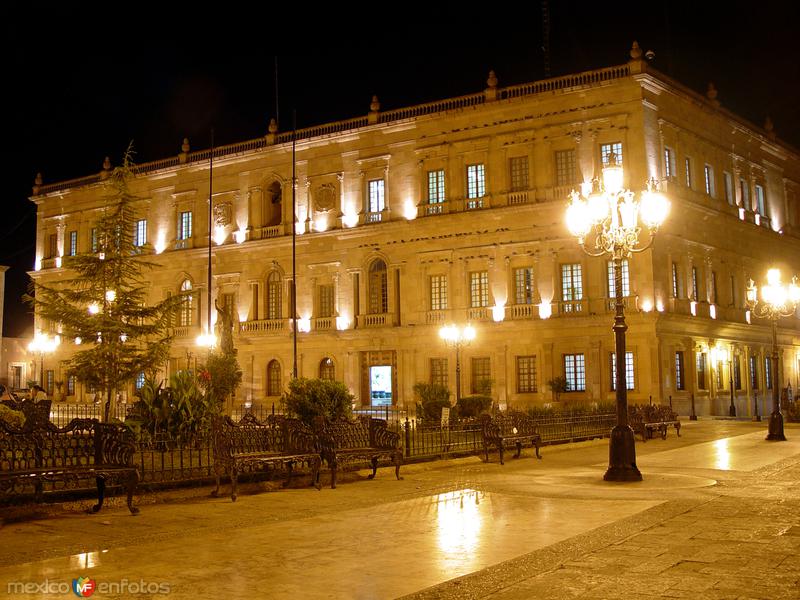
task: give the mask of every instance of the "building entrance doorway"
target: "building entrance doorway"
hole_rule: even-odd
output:
[[[392,391],[392,369],[390,365],[370,366],[370,404],[373,406],[390,406],[393,404]]]
[[[391,350],[383,351],[368,351],[360,353],[361,371],[361,405],[378,407],[393,406],[397,404],[397,369],[396,352]]]

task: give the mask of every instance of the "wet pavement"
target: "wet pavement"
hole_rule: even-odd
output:
[[[94,516],[66,510],[38,518],[4,523],[0,529],[0,593],[22,598],[73,598],[72,579],[88,576],[98,587],[92,598],[399,598],[628,598],[632,596],[714,598],[800,598],[800,427],[787,426],[788,443],[765,443],[765,423],[702,420],[683,424],[682,436],[637,443],[638,464],[645,478],[641,483],[606,483],[601,479],[607,462],[607,439],[543,448],[543,461],[532,458],[530,451],[500,467],[495,454],[488,465],[474,457],[403,466],[404,481],[395,481],[392,469],[380,469],[376,480],[366,481],[366,471],[350,474],[336,490],[306,488],[266,491],[272,484],[243,484],[238,502],[207,497],[208,488],[149,495],[142,499],[140,516],[132,517],[119,505]]]

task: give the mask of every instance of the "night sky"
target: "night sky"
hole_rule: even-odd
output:
[[[161,26],[155,34],[146,24],[125,21],[112,27],[87,28],[6,17],[3,28],[6,115],[5,206],[8,210],[0,223],[0,264],[12,267],[8,272],[3,336],[31,335],[32,317],[18,299],[25,290],[34,259],[35,207],[28,199],[36,172],[42,171],[45,183],[97,173],[106,155],[116,164],[130,141],[134,142],[137,163],[177,155],[183,137],[188,137],[194,151],[208,146],[213,126],[217,146],[265,135],[269,119],[276,114],[275,55],[277,51],[280,129],[290,129],[292,108],[296,108],[298,128],[366,114],[372,94],[378,94],[383,110],[484,90],[489,69],[496,70],[500,87],[544,78],[540,2],[528,4],[529,15],[513,20],[472,8],[473,25],[415,21],[391,23],[402,35],[389,32],[360,49],[338,46],[338,37],[362,41],[360,33],[347,34],[333,23],[327,36],[304,31],[302,45],[271,35],[265,20],[256,32],[243,31],[240,14],[238,27],[222,25],[212,34],[213,45],[179,27]],[[713,80],[723,106],[760,126],[769,113],[778,137],[800,148],[800,53],[796,40],[800,9],[790,2],[585,2],[550,0],[550,63],[552,76],[627,62],[631,40],[656,53],[653,66],[701,93]],[[295,46],[320,51],[315,55],[280,55]],[[389,18],[375,16],[389,27]],[[513,5],[502,3],[507,14]]]

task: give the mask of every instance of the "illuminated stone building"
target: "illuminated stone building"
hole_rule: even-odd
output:
[[[762,280],[769,265],[791,275],[800,269],[798,194],[800,190],[800,155],[773,134],[722,108],[712,87],[704,97],[653,70],[635,46],[627,64],[510,87],[501,87],[491,72],[484,92],[385,112],[375,97],[366,116],[296,131],[296,220],[292,215],[292,135],[271,124],[265,137],[215,149],[213,169],[213,297],[232,310],[244,385],[238,400],[270,405],[285,387],[292,371],[292,226],[297,230],[298,374],[343,380],[362,405],[412,405],[415,382],[436,380],[455,390],[455,355],[438,337],[443,323],[474,324],[478,338],[462,352],[462,386],[466,395],[490,379],[493,397],[502,405],[539,405],[554,401],[547,381],[565,375],[571,390],[561,395],[562,404],[612,401],[613,285],[607,260],[586,257],[563,224],[568,192],[598,174],[612,152],[623,162],[626,187],[638,192],[654,176],[672,202],[672,211],[651,249],[629,259],[622,291],[627,303],[629,396],[631,402],[670,401],[685,415],[693,393],[699,414],[728,414],[732,369],[738,414],[750,414],[755,390],[762,401],[774,378],[766,366],[771,341],[768,323],[749,322],[743,299],[748,278]],[[189,290],[195,291],[178,320],[170,370],[190,366],[201,352],[194,344],[206,321],[209,151],[191,152],[186,140],[178,156],[140,165],[133,189],[141,197],[138,242],[162,264],[152,276],[152,298]],[[48,185],[38,182],[30,199],[38,205],[36,280],[60,277],[60,256],[92,250],[93,223],[101,207],[106,164],[99,175]],[[780,323],[783,381],[797,385],[800,347],[794,318]],[[734,349],[733,361],[714,361],[714,348]],[[64,357],[71,346],[65,339],[58,350]]]

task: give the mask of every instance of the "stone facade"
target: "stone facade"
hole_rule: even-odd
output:
[[[414,405],[412,386],[419,381],[441,380],[455,391],[455,354],[438,337],[443,323],[473,323],[478,338],[461,352],[463,395],[490,378],[493,397],[502,405],[538,405],[554,401],[547,381],[565,373],[578,390],[561,394],[561,403],[612,402],[613,300],[609,299],[608,260],[586,256],[563,224],[568,192],[598,174],[609,151],[621,154],[626,187],[638,192],[652,176],[672,201],[672,211],[651,249],[630,258],[627,295],[628,347],[633,354],[631,402],[672,401],[684,415],[694,393],[698,413],[728,414],[730,365],[712,364],[710,349],[718,345],[739,351],[741,389],[735,393],[740,415],[752,411],[753,381],[763,401],[770,330],[767,323],[749,323],[743,302],[747,279],[762,280],[769,265],[792,275],[800,264],[798,193],[800,189],[800,157],[795,150],[721,107],[713,92],[704,98],[652,69],[635,52],[629,64],[501,89],[492,75],[485,92],[384,113],[374,98],[368,116],[296,132],[296,219],[292,219],[292,136],[271,124],[266,137],[214,150],[212,225],[208,223],[209,151],[191,152],[186,141],[178,157],[141,165],[133,188],[139,196],[147,246],[162,266],[151,276],[153,299],[190,288],[197,293],[178,324],[170,369],[183,368],[203,354],[193,343],[206,322],[208,231],[213,230],[213,299],[232,308],[235,342],[245,377],[239,400],[270,404],[285,386],[292,371],[292,226],[296,227],[298,366],[300,376],[333,376],[351,388],[360,404]],[[53,185],[36,185],[32,199],[38,206],[36,279],[60,278],[60,255],[91,250],[92,224],[102,207],[105,168],[99,175]],[[800,344],[794,318],[780,323],[783,382],[797,382]],[[59,353],[69,353],[71,344],[61,343]]]

